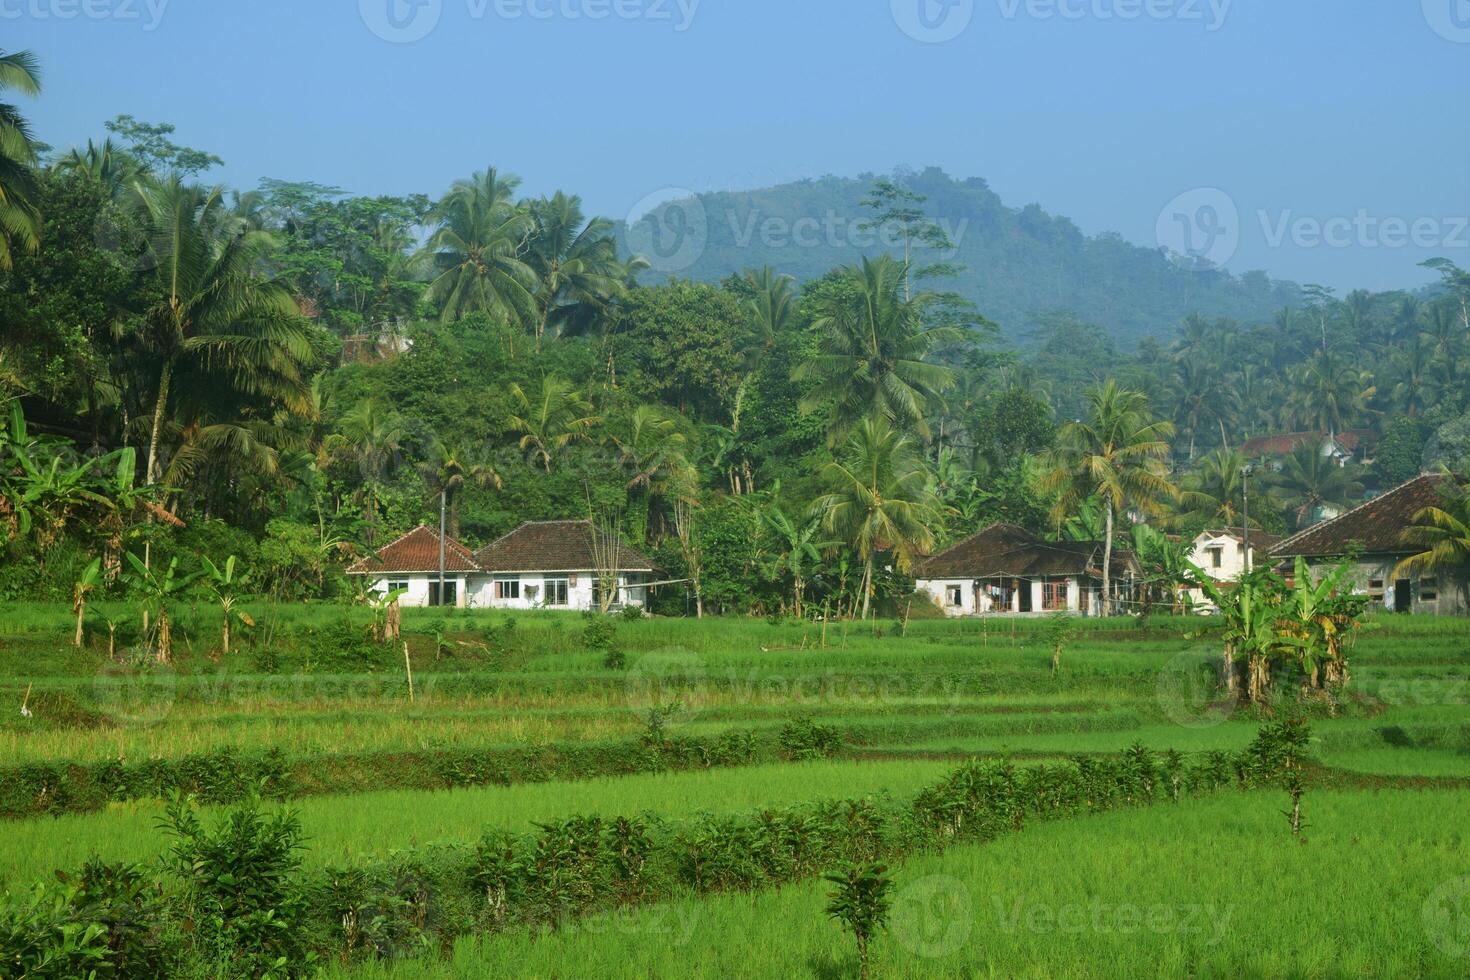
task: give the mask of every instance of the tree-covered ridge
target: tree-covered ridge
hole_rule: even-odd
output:
[[[954,249],[915,248],[918,263],[941,260],[964,267],[949,286],[974,303],[1014,341],[1025,342],[1043,314],[1066,309],[1085,321],[1101,324],[1116,343],[1130,349],[1144,337],[1169,338],[1185,315],[1199,311],[1251,323],[1270,322],[1280,308],[1298,304],[1302,293],[1296,283],[1273,281],[1263,272],[1198,271],[1179,267],[1156,248],[1139,247],[1110,232],[1087,237],[1066,217],[1049,214],[1036,204],[1009,208],[982,178],[954,179],[936,167],[913,173],[901,172],[892,179],[927,198],[923,209],[947,232]],[[865,230],[873,215],[864,205],[874,185],[873,174],[850,178],[830,176],[750,191],[709,193],[666,203],[640,219],[624,241],[642,249],[663,247],[681,275],[713,284],[743,269],[770,265],[806,282],[880,251],[902,254],[902,243],[878,230]],[[667,275],[656,256],[651,270],[641,276],[645,284],[663,281]],[[702,250],[678,251],[707,227]],[[698,253],[695,262],[684,268],[683,258]]]

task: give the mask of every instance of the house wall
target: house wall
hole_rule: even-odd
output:
[[[1195,540],[1190,560],[1218,583],[1236,582],[1246,570],[1246,552],[1241,542],[1231,536],[1202,534]],[[1203,590],[1198,588],[1190,588],[1185,593],[1194,605],[1204,605],[1208,600]],[[1220,568],[1214,568],[1210,550],[1217,547],[1222,549]],[[1263,558],[1251,548],[1250,553],[1251,568],[1259,568]]]
[[[595,573],[586,571],[562,573],[525,573],[501,575],[475,575],[470,582],[470,608],[519,610],[558,609],[585,611],[593,608]],[[648,577],[640,573],[630,573],[619,577],[622,605],[646,606]],[[568,579],[567,606],[545,606],[546,580]],[[494,599],[494,583],[499,580],[517,578],[520,583],[520,599]]]
[[[916,581],[916,591],[928,594],[931,600],[947,616],[957,618],[981,615],[1020,615],[1020,592],[1013,593],[1009,607],[1000,607],[986,590],[975,588],[975,579],[951,579],[922,580]],[[1029,590],[1031,599],[1029,615],[1049,615],[1054,611],[1044,610],[1045,590],[1045,578],[1021,579],[1021,589]],[[1082,614],[1083,587],[1076,577],[1067,577],[1066,582],[1066,613]],[[956,606],[949,601],[954,587],[959,589],[960,604]]]
[[[427,608],[430,604],[430,585],[438,583],[438,574],[395,574],[376,579],[370,587],[370,591],[385,595],[392,582],[405,582],[408,590],[399,600],[400,606],[406,608]],[[454,583],[456,587],[456,606],[465,607],[468,601],[467,577],[462,574],[445,574],[445,584]]]
[[[1394,575],[1400,556],[1382,556],[1370,555],[1352,564],[1349,579],[1355,594],[1371,596],[1374,608],[1380,611],[1396,612],[1396,583],[1405,576],[1410,583],[1411,601],[1409,612],[1430,615],[1470,615],[1470,577],[1445,573]],[[1337,560],[1308,561],[1315,578],[1332,572],[1338,565]]]

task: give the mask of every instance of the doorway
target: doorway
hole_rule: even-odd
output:
[[[1018,581],[1016,584],[1019,594],[1019,612],[1024,613],[1029,613],[1033,612],[1033,598],[1031,585],[1031,581]]]
[[[439,591],[439,581],[432,581],[429,585],[429,605],[433,607],[457,605],[457,581],[446,580],[444,584],[444,598],[441,602]]]
[[[1394,596],[1394,612],[1401,614],[1406,614],[1412,612],[1412,584],[1410,580],[1403,579],[1395,581]]]

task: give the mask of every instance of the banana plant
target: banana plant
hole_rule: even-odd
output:
[[[143,598],[146,610],[154,615],[155,621],[150,632],[154,643],[155,659],[163,665],[172,661],[172,624],[170,608],[174,602],[194,580],[199,577],[199,572],[181,577],[178,572],[178,558],[172,558],[163,573],[150,567],[130,551],[124,554],[133,572],[127,576],[128,583]]]
[[[251,629],[256,623],[246,610],[237,607],[238,597],[236,591],[237,581],[245,578],[245,572],[236,577],[236,556],[230,555],[226,560],[222,569],[206,556],[200,556],[210,580],[210,589],[222,610],[221,656],[229,656],[232,622],[237,621]]]
[[[73,645],[78,648],[82,647],[84,636],[84,626],[87,598],[102,582],[102,558],[94,558],[83,571],[73,588],[73,613],[76,617],[74,640]]]
[[[1322,669],[1325,663],[1328,684],[1335,687],[1345,685],[1348,679],[1346,647],[1352,633],[1361,626],[1359,621],[1366,607],[1366,598],[1353,596],[1345,586],[1351,573],[1349,565],[1340,565],[1315,582],[1305,558],[1297,557],[1287,614],[1283,619],[1286,635],[1285,642],[1297,651],[1303,670],[1310,678],[1313,689],[1322,688]]]
[[[407,594],[408,589],[396,589],[380,593],[372,592],[368,594],[367,600],[373,612],[374,619],[373,634],[384,643],[390,643],[397,639],[398,635],[392,612],[401,597]]]
[[[1221,588],[1200,566],[1187,562],[1188,573],[1210,602],[1219,608],[1224,621],[1224,654],[1223,677],[1227,690],[1232,697],[1239,697],[1239,684],[1235,665],[1237,656],[1244,656],[1247,663],[1249,697],[1255,703],[1262,706],[1269,698],[1271,661],[1280,655],[1282,647],[1277,629],[1285,583],[1270,569],[1255,569],[1228,587]]]

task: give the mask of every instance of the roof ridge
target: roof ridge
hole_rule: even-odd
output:
[[[1302,530],[1277,543],[1269,552],[1275,554],[1296,543],[1298,539],[1333,526],[1345,520],[1370,506],[1375,505],[1423,481],[1431,480],[1437,483],[1443,480],[1443,476],[1439,474],[1421,474],[1406,482],[1364,502],[1335,517]]]

